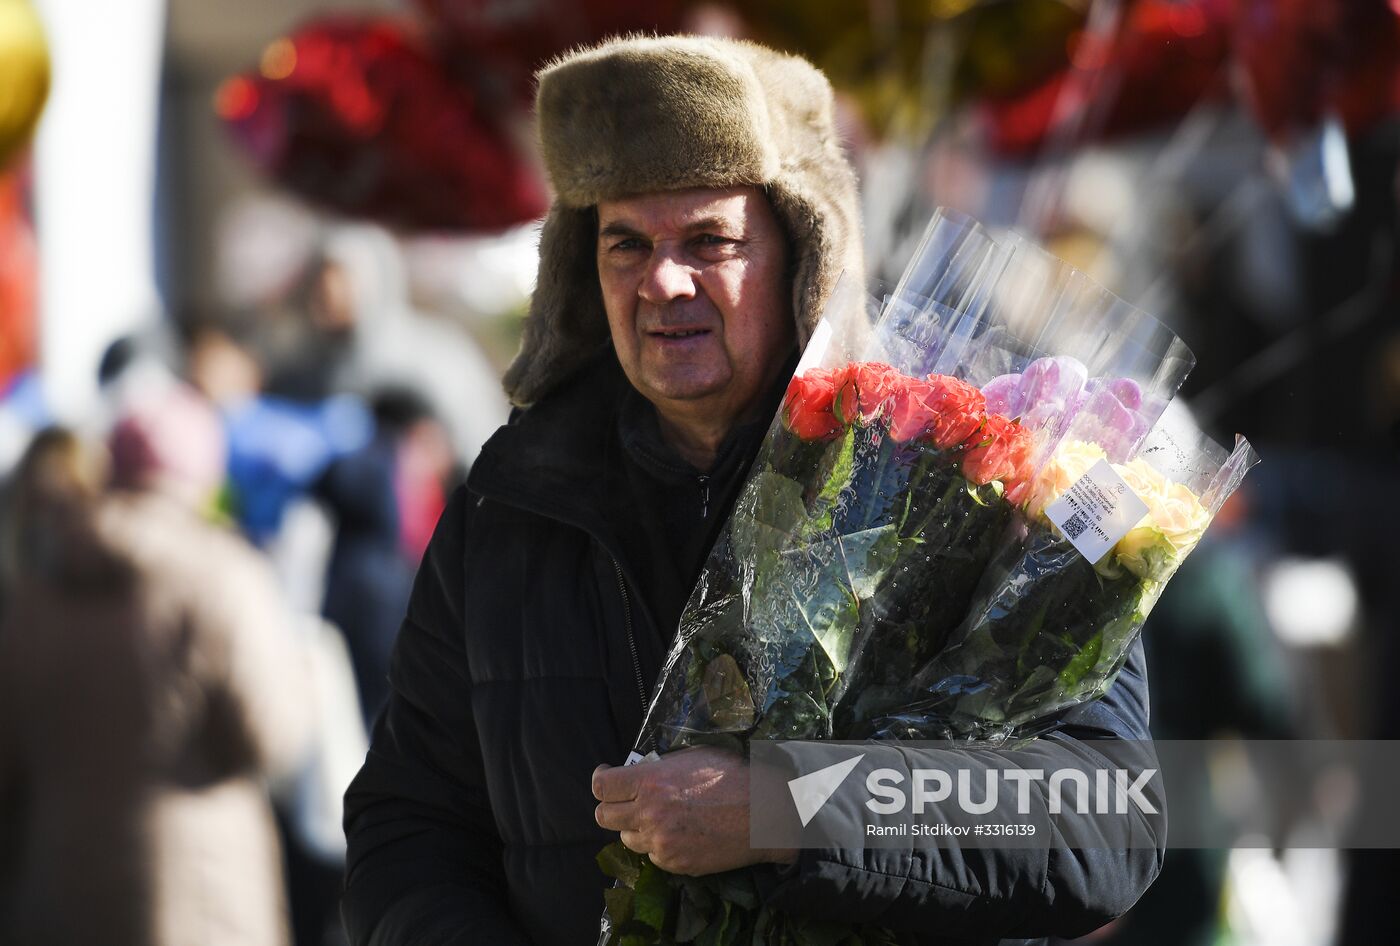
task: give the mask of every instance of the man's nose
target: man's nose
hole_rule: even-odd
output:
[[[696,290],[694,270],[671,254],[659,251],[654,253],[649,261],[639,289],[639,295],[647,302],[660,305],[680,299],[688,299],[694,297]]]

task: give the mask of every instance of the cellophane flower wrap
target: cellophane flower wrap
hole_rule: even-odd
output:
[[[1021,245],[1003,284],[1012,288],[1006,321],[1051,351],[1074,351],[1034,360],[1022,370],[1003,374],[982,385],[990,409],[1043,425],[1054,446],[985,575],[968,614],[933,661],[921,665],[898,701],[902,707],[859,734],[887,738],[928,738],[999,743],[1036,734],[1066,707],[1100,697],[1112,683],[1165,584],[1258,456],[1242,438],[1231,452],[1208,440],[1172,400],[1195,359],[1167,328],[1032,246]],[[1049,518],[1046,510],[1099,462],[1145,505],[1145,514],[1102,557],[1090,562]]]
[[[980,379],[988,415],[1015,418],[1023,428],[1035,431],[1051,456],[1061,442],[1086,442],[1119,462],[1138,450],[1194,365],[1194,357],[1174,332],[1039,248],[1012,238],[980,312],[972,308],[944,322],[937,346],[937,363]],[[1006,725],[965,727],[929,711],[926,687],[910,686],[917,670],[930,667],[920,654],[909,654],[893,686],[858,679],[846,704],[855,711],[842,717],[843,738],[927,734],[943,739],[1006,737]],[[1018,492],[994,561],[1013,559],[1037,531],[1034,490]],[[885,320],[926,321],[925,315],[892,307]],[[880,718],[904,707],[903,721],[920,727],[892,728]],[[951,639],[945,635],[938,643],[938,656],[966,634],[961,631]],[[898,338],[912,333],[886,330],[885,335]],[[928,669],[916,679],[925,680],[936,671]],[[948,703],[940,690],[940,705]]]
[[[1037,477],[1026,510],[1025,537],[1008,543],[989,567],[967,618],[953,634],[947,648],[918,672],[912,689],[921,696],[873,728],[872,734],[886,738],[938,738],[998,742],[1032,735],[1062,710],[1103,695],[1111,684],[1165,586],[1258,456],[1242,437],[1230,452],[1202,435],[1185,415],[1166,414],[1131,460],[1117,463],[1099,442],[1072,437],[1063,441]],[[1046,512],[1057,500],[1099,464],[1106,464],[1148,510],[1101,558],[1090,562]]]

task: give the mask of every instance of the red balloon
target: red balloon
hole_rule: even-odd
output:
[[[258,70],[231,77],[219,89],[214,106],[257,167],[306,199],[344,213],[413,229],[496,230],[540,217],[548,206],[540,175],[512,143],[496,113],[485,108],[472,89],[454,81],[400,20],[329,16],[312,21],[268,46]]]
[[[6,389],[15,376],[33,364],[36,352],[38,257],[34,231],[26,206],[27,174],[21,167],[0,176],[0,393]]]
[[[1325,111],[1337,112],[1351,135],[1362,132],[1400,107],[1400,7],[1386,0],[1235,0],[1233,51],[1245,103],[1266,134],[1278,141],[1316,125]]]
[[[593,43],[610,36],[638,32],[671,33],[681,26],[681,0],[441,0],[414,0],[444,48],[444,61],[456,76],[467,78],[484,88],[498,87],[503,93],[528,102],[533,93],[533,72],[552,58],[576,46]]]
[[[1116,33],[1106,40],[1078,35],[1071,40],[1069,65],[1030,91],[1010,98],[980,103],[992,149],[1009,156],[1025,155],[1038,148],[1059,122],[1081,122],[1086,108],[1091,114],[1076,131],[1076,142],[1137,132],[1176,120],[1203,98],[1224,93],[1230,22],[1229,0],[1139,0],[1128,7]]]

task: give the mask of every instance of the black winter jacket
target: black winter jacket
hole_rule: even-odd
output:
[[[631,747],[665,655],[622,550],[635,513],[614,488],[620,461],[616,414],[626,382],[610,352],[554,395],[517,417],[488,441],[465,486],[451,498],[423,562],[392,659],[390,701],[375,726],[368,758],[346,795],[347,874],[342,913],[353,944],[535,944],[539,946],[594,946],[606,881],[593,858],[614,837],[597,826],[589,779],[598,763],[620,764]],[[770,870],[771,901],[782,908],[918,930],[932,943],[994,943],[1004,937],[1083,934],[1130,907],[1155,876],[1161,862],[1159,850],[805,850],[794,867]],[[1067,713],[1051,739],[1147,738],[1147,691],[1140,645],[1106,698]]]

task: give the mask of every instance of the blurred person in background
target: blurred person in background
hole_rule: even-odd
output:
[[[353,353],[358,316],[353,288],[347,267],[321,250],[312,255],[291,293],[288,310],[275,312],[261,330],[268,362],[268,393],[298,401],[319,401],[347,386],[347,364]]]
[[[367,585],[356,589],[352,606],[336,612],[328,625],[311,616],[322,608],[336,522],[345,516],[353,535],[372,519],[377,495],[374,483],[363,478],[346,486],[349,491],[365,490],[344,500],[347,509],[325,508],[328,498],[316,494],[316,485],[341,463],[371,450],[372,418],[356,397],[342,394],[307,402],[266,394],[263,385],[272,357],[256,322],[228,313],[223,318],[190,319],[185,326],[184,370],[192,383],[217,407],[228,439],[228,482],[220,503],[267,560],[296,616],[298,637],[316,666],[307,687],[318,707],[313,752],[277,797],[277,822],[285,858],[288,903],[294,941],[305,946],[321,946],[339,941],[336,911],[345,850],[338,830],[339,798],[364,750],[364,701],[356,669],[363,663],[358,645],[375,625],[375,604],[388,588],[392,597],[402,564],[381,559],[355,575]]]
[[[269,569],[246,543],[202,516],[224,476],[224,443],[217,416],[195,393],[179,386],[133,405],[111,435],[112,491],[106,491],[95,452],[70,433],[52,430],[36,438],[19,467],[10,495],[11,594],[0,631],[0,867],[0,942],[28,944],[180,944],[274,946],[288,942],[280,851],[264,780],[295,765],[303,752],[310,716],[304,697],[301,653],[293,646],[288,615]]]
[[[391,387],[411,390],[430,407],[447,429],[455,453],[469,463],[485,441],[508,416],[508,404],[499,387],[499,373],[468,333],[447,319],[422,312],[412,305],[402,252],[392,237],[377,226],[361,225],[335,227],[310,256],[286,304],[265,319],[260,330],[267,357],[267,393],[294,401],[316,402],[342,392],[368,398],[376,391]]]
[[[451,446],[444,431],[426,403],[411,390],[387,389],[374,396],[375,436],[366,446],[332,463],[313,491],[327,506],[335,524],[335,538],[327,570],[322,614],[346,635],[367,725],[372,722],[388,695],[389,657],[424,549],[446,502],[445,489],[454,470]]]
[[[250,541],[266,550],[281,534],[287,507],[306,494],[334,461],[365,447],[373,433],[373,418],[357,396],[342,394],[304,402],[264,392],[264,379],[269,370],[255,327],[232,319],[194,321],[186,327],[185,363],[189,380],[217,407],[228,440],[228,501],[232,514]]]

